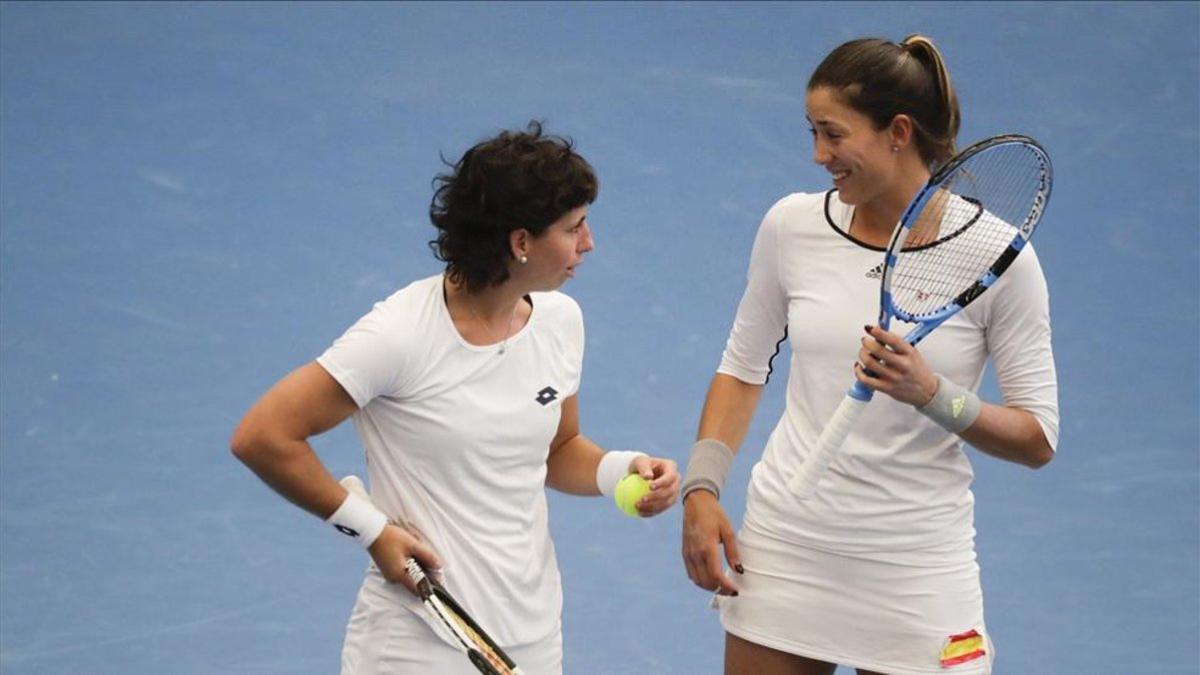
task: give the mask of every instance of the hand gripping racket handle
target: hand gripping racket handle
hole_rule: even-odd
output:
[[[863,401],[847,395],[836,410],[824,429],[813,452],[809,456],[799,470],[788,482],[788,489],[799,498],[804,499],[811,497],[833,458],[844,442],[850,431],[869,401]]]
[[[421,600],[440,621],[460,647],[465,651],[471,661],[481,673],[522,675],[522,671],[466,614],[448,594],[444,597],[438,594],[445,591],[426,572],[415,558],[409,557],[406,561],[406,572],[417,587]],[[364,484],[357,476],[349,475],[338,481],[344,488],[372,502]],[[475,641],[452,616],[462,617],[494,653],[495,663],[476,646]],[[447,601],[455,606],[452,612],[446,608]]]

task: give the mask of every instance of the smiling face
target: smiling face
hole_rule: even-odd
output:
[[[868,117],[845,104],[832,88],[819,87],[806,93],[806,109],[814,140],[813,160],[830,172],[842,202],[858,206],[868,205],[890,191],[896,183],[899,165],[892,128],[876,129]]]
[[[522,250],[528,261],[525,265],[518,262],[513,266],[513,272],[529,280],[534,290],[545,291],[557,289],[568,279],[574,276],[575,268],[582,263],[584,255],[595,248],[587,218],[589,205],[583,205],[567,212],[552,224],[538,237],[526,236],[517,244],[518,250]]]

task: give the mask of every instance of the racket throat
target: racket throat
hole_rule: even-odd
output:
[[[848,396],[854,399],[865,403],[871,401],[875,392],[862,383],[856,381],[847,392]]]

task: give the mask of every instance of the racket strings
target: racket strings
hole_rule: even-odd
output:
[[[472,643],[472,647],[480,652],[497,673],[501,675],[510,675],[512,670],[501,656],[497,653],[486,639],[466,620],[450,607],[445,607],[446,611]]]
[[[430,577],[415,559],[409,558],[406,564],[410,577],[417,585],[417,591],[426,607],[432,612],[467,653],[478,670],[489,675],[519,675],[520,671],[485,632],[481,630],[443,587]]]
[[[897,261],[891,273],[890,289],[894,305],[904,313],[918,318],[939,310],[979,280],[1008,248],[1020,229],[1029,218],[1042,186],[1040,159],[1021,144],[997,147],[974,156],[948,176],[918,214],[901,250],[896,253]]]

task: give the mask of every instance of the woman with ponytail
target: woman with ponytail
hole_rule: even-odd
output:
[[[991,291],[947,322],[916,349],[896,334],[868,324],[877,316],[882,254],[906,206],[940,164],[953,157],[960,119],[957,99],[942,55],[930,39],[913,35],[900,43],[864,38],[837,46],[818,67],[807,84],[806,107],[814,141],[813,160],[831,173],[833,189],[785,196],[767,212],[754,243],[746,288],[718,370],[710,386],[684,483],[683,558],[692,582],[717,594],[726,636],[725,673],[831,675],[840,663],[864,675],[991,674],[994,652],[986,628],[974,543],[972,469],[963,441],[994,457],[1036,468],[1052,459],[1058,436],[1057,385],[1051,347],[1047,288],[1035,253],[1028,247]],[[786,338],[792,349],[785,410],[752,471],[743,525],[736,535],[717,497],[749,425],[779,345]],[[844,394],[848,370],[863,384],[881,393],[850,435],[813,497],[801,501],[786,489]],[[976,394],[987,360],[994,364],[1004,403],[983,403]],[[960,413],[951,425],[940,411],[950,405]]]

